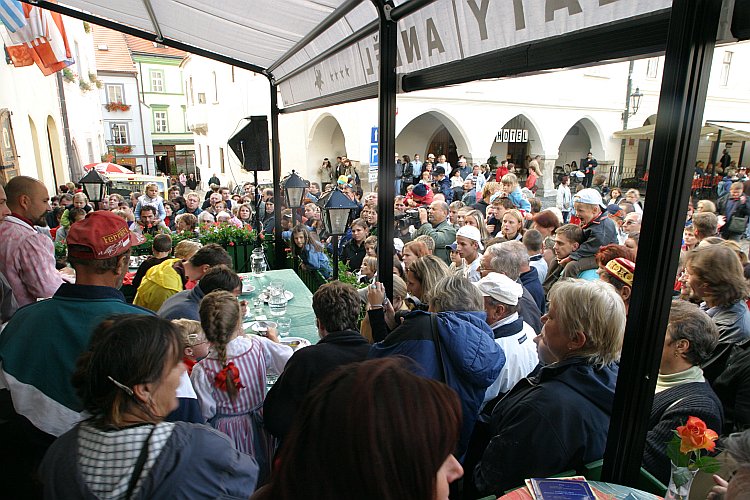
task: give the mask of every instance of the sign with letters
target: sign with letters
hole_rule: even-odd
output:
[[[622,22],[667,11],[671,8],[673,0],[437,0],[398,22],[397,72],[404,74],[450,62],[609,24]],[[359,87],[376,82],[378,78],[379,44],[378,34],[373,34],[280,84],[285,106]],[[376,19],[374,7],[356,9],[329,29],[339,34],[340,40],[352,33],[352,26],[362,26]],[[281,76],[295,68],[299,62],[292,58],[274,71],[275,76]],[[313,41],[314,51],[321,52],[329,46]]]
[[[527,129],[501,129],[497,134],[495,140],[496,143],[524,143],[528,142],[529,134]]]

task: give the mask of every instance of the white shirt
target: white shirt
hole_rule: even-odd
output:
[[[477,282],[481,280],[481,275],[479,269],[481,262],[482,255],[480,252],[471,264],[467,263],[465,259],[462,259],[464,265],[462,269],[463,276],[471,282]]]
[[[522,331],[514,335],[494,339],[496,344],[502,348],[506,358],[506,362],[499,376],[486,391],[484,399],[485,403],[502,393],[506,393],[520,380],[531,372],[537,365],[539,361],[534,339],[536,335],[532,327],[524,322]],[[513,322],[519,318],[518,313],[514,313],[490,326],[494,329]]]

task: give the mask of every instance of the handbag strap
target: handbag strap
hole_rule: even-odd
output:
[[[440,367],[441,377],[441,382],[447,383],[446,376],[445,368],[443,360],[442,353],[440,337],[438,332],[437,319],[437,313],[430,313],[431,317],[431,328],[432,332],[433,342],[435,346],[437,359]]]
[[[156,423],[150,431],[143,444],[135,464],[133,472],[130,478],[125,498],[130,499],[135,489],[136,485],[145,465],[148,455],[149,442],[156,428]]]

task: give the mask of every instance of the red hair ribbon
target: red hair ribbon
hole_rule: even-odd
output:
[[[224,391],[228,391],[227,382],[227,378],[231,372],[232,379],[234,383],[235,388],[239,390],[244,387],[240,380],[239,373],[239,369],[235,366],[233,362],[230,362],[216,375],[214,384],[218,388]]]

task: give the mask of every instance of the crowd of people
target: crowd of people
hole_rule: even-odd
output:
[[[396,222],[393,248],[379,249],[377,193],[363,193],[346,161],[322,167],[337,187],[358,204],[338,252],[360,286],[330,280],[315,291],[311,302],[320,342],[294,352],[271,327],[265,336],[243,334],[242,284],[224,247],[172,237],[194,233],[202,223],[275,230],[274,205],[282,204],[282,236],[303,267],[330,278],[332,245],[316,202],[321,188],[313,182],[295,218],[279,194],[247,183],[235,193],[214,183],[203,198],[196,191],[159,193],[153,184],[127,198],[115,194],[95,207],[79,192],[49,194],[41,181],[19,176],[0,189],[0,321],[0,473],[9,496],[148,498],[162,497],[343,498],[480,498],[523,485],[524,479],[577,470],[603,457],[611,417],[621,349],[633,285],[644,202],[639,192],[611,187],[591,168],[590,186],[572,190],[563,176],[554,205],[546,209],[528,184],[536,157],[524,184],[505,162],[494,171],[459,160],[457,168],[430,154],[417,172],[407,156],[393,204]],[[671,468],[665,445],[676,428],[695,415],[723,436],[741,471],[729,483],[717,477],[716,491],[732,499],[750,481],[750,286],[750,265],[741,245],[748,221],[746,186],[737,180],[715,204],[706,199],[688,207],[680,261],[647,434],[642,466],[666,484]],[[393,251],[393,293],[390,299],[378,276],[378,256]],[[151,234],[153,253],[131,272],[130,255]],[[54,241],[67,245],[67,266],[57,270]],[[119,289],[127,275],[137,291],[131,305]],[[279,376],[268,390],[266,375]]]

